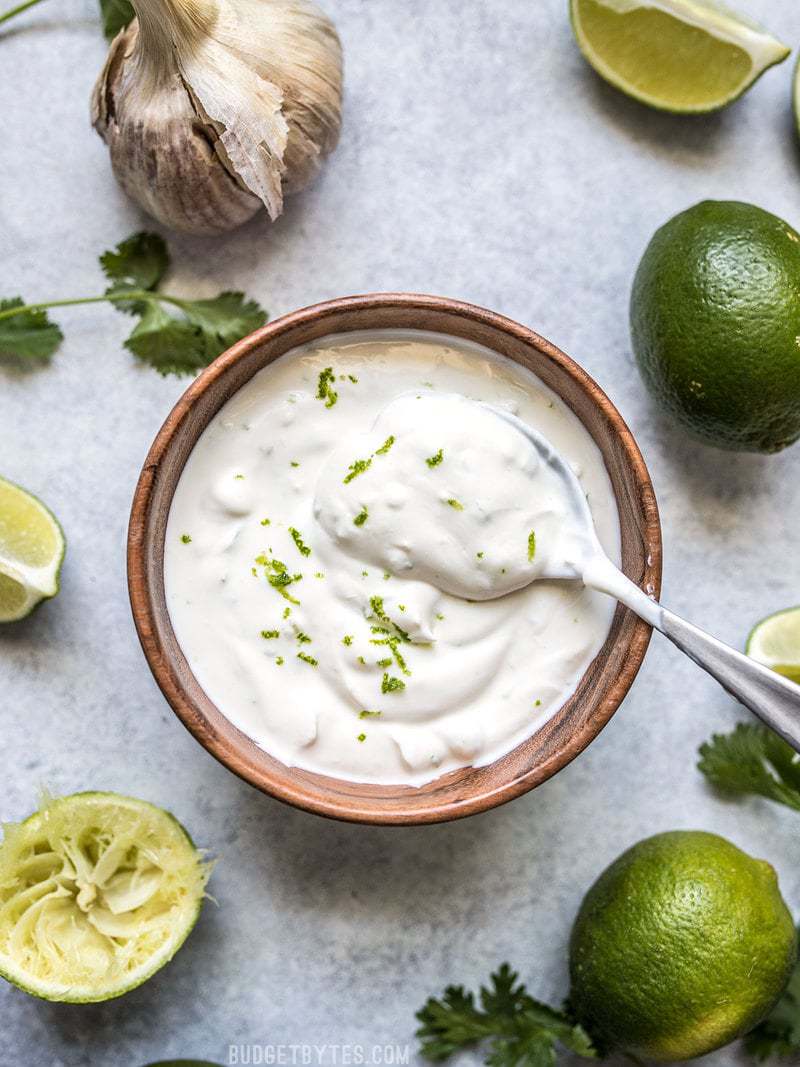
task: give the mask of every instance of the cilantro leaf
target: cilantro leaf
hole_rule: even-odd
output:
[[[759,1025],[744,1038],[745,1050],[760,1062],[774,1056],[788,1056],[800,1053],[800,964],[797,964],[783,995],[771,1012]]]
[[[100,8],[104,34],[107,40],[111,40],[121,30],[128,26],[128,25],[136,15],[129,0],[100,0]]]
[[[149,301],[142,314],[139,322],[123,344],[143,362],[151,366],[163,375],[172,374],[180,375],[194,373],[209,363],[199,331],[185,320],[173,317],[154,301]]]
[[[787,743],[766,727],[749,723],[741,723],[728,735],[715,735],[700,747],[698,768],[713,786],[731,796],[759,795],[800,811],[800,758]]]
[[[234,343],[264,324],[267,316],[260,306],[240,292],[224,291],[214,298],[193,301],[159,291],[158,287],[171,263],[166,242],[157,234],[138,232],[100,256],[100,264],[110,284],[103,295],[57,300],[26,305],[20,298],[0,301],[0,356],[45,360],[55,351],[62,338],[60,327],[50,322],[44,308],[110,302],[116,309],[138,317],[137,323],[125,342],[125,346],[141,360],[164,374],[188,374],[197,372]]]
[[[480,989],[478,1006],[472,993],[459,986],[447,986],[441,999],[430,998],[416,1016],[421,1025],[417,1032],[422,1056],[433,1061],[443,1061],[462,1048],[486,1041],[490,1043],[485,1063],[491,1067],[551,1067],[555,1062],[557,1043],[585,1058],[597,1058],[597,1053],[585,1031],[565,1012],[559,1012],[531,997],[508,965],[504,964],[491,976],[489,986]]]
[[[201,335],[207,363],[214,359],[234,343],[264,324],[266,320],[266,313],[255,301],[247,300],[242,292],[224,291],[214,298],[194,301],[182,301],[181,307],[190,323],[197,327]]]
[[[170,256],[165,242],[159,235],[140,231],[119,243],[114,249],[104,252],[99,258],[100,265],[111,286],[106,290],[107,294],[116,294],[128,290],[153,291],[163,278],[170,264]],[[135,314],[144,312],[143,301],[120,302],[115,303],[116,308]]]
[[[0,300],[0,357],[9,357],[25,361],[45,362],[55,351],[64,337],[58,325],[51,322],[45,310],[39,309],[29,309],[8,318],[2,318],[2,311],[25,307],[23,299],[15,298]]]

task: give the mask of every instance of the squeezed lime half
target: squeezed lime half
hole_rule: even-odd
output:
[[[55,596],[59,588],[59,576],[65,550],[65,539],[60,525],[55,517],[40,500],[17,485],[0,477],[0,623],[15,621],[25,617],[44,599]]]
[[[800,683],[800,606],[777,612],[765,618],[754,627],[747,640],[746,651],[747,655],[796,683]]]
[[[791,50],[752,21],[711,0],[570,0],[570,12],[574,33],[584,57],[602,78],[638,101],[663,110],[682,113],[701,113],[717,110],[741,96],[766,69],[786,59]]]
[[[78,1003],[103,1001],[119,996],[142,984],[173,957],[195,924],[201,910],[209,869],[183,827],[170,813],[144,801],[112,793],[87,792],[56,799],[47,798],[40,809],[20,824],[6,824],[0,855],[0,975],[32,995],[48,1000]]]

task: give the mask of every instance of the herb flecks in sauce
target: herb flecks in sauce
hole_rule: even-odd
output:
[[[363,505],[361,511],[354,517],[353,522],[358,528],[364,525],[368,518],[368,509],[366,505]]]
[[[446,502],[449,506],[455,510],[460,511],[464,511],[464,505],[454,498],[449,498]]]
[[[366,739],[366,734],[362,732],[357,737],[357,741],[361,742],[363,743]]]
[[[536,539],[535,532],[531,531],[528,537],[528,546],[527,550],[529,563],[533,561],[536,553]]]
[[[297,653],[297,658],[310,665],[310,666],[317,667],[318,665],[318,660],[311,656],[301,651]]]
[[[383,712],[379,711],[362,710],[359,714],[359,719],[364,719],[377,718],[381,716]]]
[[[279,638],[280,634],[279,630],[261,630],[261,637],[264,639],[274,639]]]
[[[185,533],[181,535],[180,539],[183,544],[188,544],[192,542],[192,537],[188,534]]]
[[[383,445],[375,451],[375,455],[383,455],[387,454],[395,442],[395,435],[390,435],[385,441]]]
[[[432,456],[428,457],[425,461],[429,468],[433,468],[439,465],[443,462],[443,449],[441,448]]]
[[[351,646],[353,641],[353,635],[345,635],[342,640],[343,645],[347,646]]]

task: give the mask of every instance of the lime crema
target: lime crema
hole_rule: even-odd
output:
[[[569,502],[522,435],[475,400],[512,411],[544,434],[572,464],[586,492],[600,541],[612,560],[619,560],[619,526],[613,494],[600,453],[578,419],[532,374],[482,348],[423,333],[380,332],[323,339],[280,358],[247,383],[212,420],[185,464],[169,514],[165,555],[167,602],[176,636],[198,681],[227,718],[283,763],[354,781],[419,785],[455,768],[492,762],[535,732],[567,700],[608,635],[615,603],[575,582],[534,581],[550,555],[562,556],[571,536]]]

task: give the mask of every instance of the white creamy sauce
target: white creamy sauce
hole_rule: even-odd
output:
[[[548,564],[569,555],[571,532],[567,493],[520,432],[474,401],[483,401],[514,413],[541,432],[570,463],[585,490],[600,542],[612,560],[619,562],[619,529],[615,501],[600,453],[578,419],[536,377],[480,347],[430,334],[388,332],[330,337],[289,353],[256,375],[214,417],[185,464],[170,511],[165,546],[166,599],[175,634],[198,681],[224,714],[263,748],[287,764],[354,781],[419,785],[459,766],[489,764],[536,731],[567,699],[608,635],[615,602],[572,581],[534,581]]]

